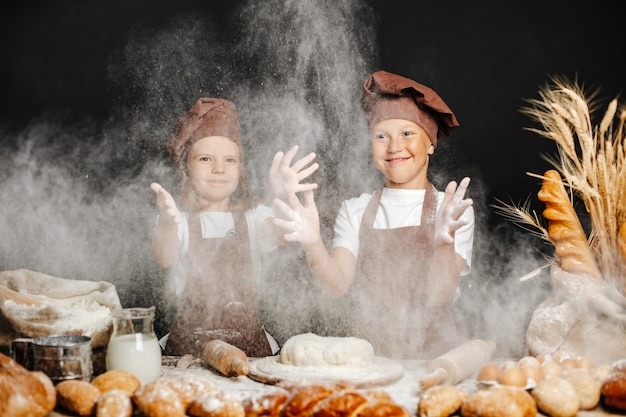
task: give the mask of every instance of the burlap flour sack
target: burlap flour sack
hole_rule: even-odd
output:
[[[593,359],[596,365],[609,364],[624,357],[626,353],[626,298],[612,287],[593,280],[586,276],[566,272],[557,266],[552,266],[551,273],[553,288],[552,293],[534,312],[530,321],[526,336],[527,349],[531,355],[551,354],[559,350],[578,356],[584,355]]]
[[[122,307],[115,287],[112,283],[64,279],[25,269],[0,272],[0,347],[7,355],[12,340],[21,337],[33,338],[58,334],[77,334],[91,337],[94,356],[102,356],[105,351],[112,328],[111,311]],[[94,358],[94,373],[101,364],[99,358]]]

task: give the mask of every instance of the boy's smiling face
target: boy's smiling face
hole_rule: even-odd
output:
[[[427,175],[429,157],[434,151],[434,147],[425,131],[416,123],[402,119],[386,119],[375,124],[371,130],[372,155],[375,166],[385,177],[385,186],[391,188],[416,189],[425,189],[428,182]]]

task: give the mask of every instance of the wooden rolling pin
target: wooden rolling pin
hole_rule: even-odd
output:
[[[442,384],[455,384],[477,372],[482,366],[490,360],[496,346],[495,341],[485,341],[478,339],[474,339],[444,354],[430,362],[428,368],[428,374],[420,380],[420,388],[423,390],[435,385]]]
[[[250,368],[247,356],[242,350],[222,340],[213,340],[203,344],[203,354],[202,359],[211,366],[224,375],[230,377],[235,377],[249,374]]]

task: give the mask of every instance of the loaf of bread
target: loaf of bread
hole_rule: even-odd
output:
[[[15,361],[6,355],[0,354],[0,416],[23,416],[40,417],[47,416],[54,408],[56,404],[56,391],[52,380],[45,374],[39,371],[31,372]]]
[[[594,280],[601,281],[602,277],[590,247],[584,230],[573,207],[568,194],[563,184],[559,173],[555,170],[549,170],[545,172],[542,187],[538,194],[538,199],[547,205],[542,216],[549,221],[548,232],[549,237],[555,247],[555,253],[562,270],[573,273],[585,273]]]

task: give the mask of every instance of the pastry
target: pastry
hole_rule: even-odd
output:
[[[241,401],[222,391],[218,390],[208,391],[199,396],[194,398],[187,410],[187,415],[194,417],[245,417],[245,411]]]
[[[76,415],[86,417],[91,416],[95,408],[96,402],[101,393],[100,390],[89,382],[82,380],[64,380],[56,384],[57,400],[58,406]]]
[[[429,388],[420,394],[417,407],[417,417],[447,417],[458,411],[467,397],[466,393],[454,385],[448,384],[444,385],[437,385]]]
[[[111,389],[102,393],[98,398],[96,402],[96,410],[95,417],[131,417],[133,412],[133,408],[131,399],[132,393],[131,393],[124,389]]]
[[[290,394],[288,390],[278,387],[272,391],[247,397],[242,402],[245,412],[246,417],[279,417],[283,407]]]
[[[103,392],[113,389],[122,389],[127,391],[132,394],[141,384],[141,383],[137,376],[125,370],[110,370],[95,377],[91,383]]]
[[[134,408],[146,417],[186,417],[185,410],[179,393],[173,388],[156,380],[147,384],[143,385],[135,391],[132,397],[132,401]]]
[[[218,388],[211,381],[196,374],[192,374],[183,372],[174,372],[161,377],[157,382],[168,386],[177,392],[185,410],[186,410],[194,399],[199,397],[205,393],[210,392],[218,391]]]

